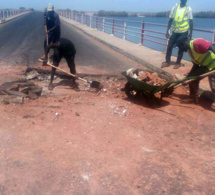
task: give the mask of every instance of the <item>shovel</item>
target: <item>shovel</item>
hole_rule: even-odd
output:
[[[91,88],[102,89],[103,87],[103,86],[100,82],[96,81],[89,81],[84,79],[80,77],[77,77],[77,76],[66,71],[58,67],[56,67],[53,65],[49,63],[47,63],[47,65],[57,69],[58,70],[59,70],[69,75],[74,77],[87,83],[89,83]]]
[[[197,76],[194,76],[194,79],[193,76],[190,80],[189,77],[177,82],[177,84],[172,85],[172,86],[165,89],[164,88],[163,97],[166,97],[173,93],[174,89],[175,89],[183,85],[188,84],[198,79],[201,79],[206,77],[215,73],[215,70],[214,70],[212,71],[211,71],[207,73]]]
[[[198,79],[201,79],[206,77],[215,73],[215,70],[213,70],[209,72],[198,76],[195,78],[188,80],[183,81],[183,79],[181,83],[175,85],[174,88],[175,89],[183,85],[188,84]]]
[[[47,48],[49,44],[49,36],[47,32],[48,32],[47,27],[47,25],[45,25],[45,29],[46,37],[46,44]],[[48,63],[50,59],[49,54],[48,52]]]

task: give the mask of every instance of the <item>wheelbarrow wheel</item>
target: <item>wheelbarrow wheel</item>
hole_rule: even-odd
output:
[[[125,86],[125,92],[128,97],[128,98],[132,99],[136,99],[138,96],[139,98],[140,92],[138,92],[128,81]]]

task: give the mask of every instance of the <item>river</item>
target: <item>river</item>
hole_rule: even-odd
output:
[[[141,26],[142,21],[145,22],[144,27],[144,38],[143,45],[150,48],[163,52],[165,52],[166,48],[165,43],[166,45],[166,40],[161,39],[165,39],[165,35],[157,33],[158,32],[166,33],[167,26],[169,19],[169,18],[147,17],[115,17],[114,20],[115,31],[114,35],[123,38],[123,36],[122,32],[124,32],[123,28],[125,28],[123,26],[126,22],[126,34],[125,39],[132,42],[139,44],[141,41]],[[203,38],[211,42],[213,42],[214,35],[210,32],[204,32],[196,30],[194,29],[210,30],[210,31],[215,29],[215,18],[194,18],[194,25],[193,38]],[[105,21],[105,26],[104,31],[110,34],[111,34],[112,30],[113,18],[106,18]],[[103,26],[102,25],[103,18],[99,18],[98,20],[100,24],[98,28],[102,30]],[[176,47],[173,51],[173,55],[177,55],[177,49]],[[185,55],[185,59],[188,59],[187,55]],[[156,43],[154,42],[158,42],[162,43],[162,44]],[[94,22],[93,27],[95,27],[95,23]],[[162,24],[160,25],[154,25],[156,24]],[[160,37],[161,38],[156,38],[156,37]]]

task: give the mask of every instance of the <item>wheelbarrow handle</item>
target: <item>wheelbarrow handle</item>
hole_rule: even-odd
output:
[[[174,86],[174,90],[175,89],[185,84],[188,84],[198,79],[206,77],[215,73],[215,70],[213,70],[211,71],[206,73],[198,76],[197,78],[193,79],[187,80],[178,84],[179,85]]]

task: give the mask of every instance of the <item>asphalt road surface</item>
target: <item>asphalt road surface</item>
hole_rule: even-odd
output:
[[[22,16],[0,26],[0,62],[5,64],[12,65],[26,65],[30,66],[39,64],[38,59],[40,57],[43,55],[43,43],[45,36],[44,28],[43,23],[43,12],[32,12],[32,13]],[[75,45],[77,50],[76,61],[77,66],[91,66],[91,67],[109,72],[122,71],[128,68],[133,67],[138,67],[138,63],[132,60],[131,60],[108,47],[92,38],[89,37],[68,24],[62,21],[61,25],[62,37],[70,39]]]

